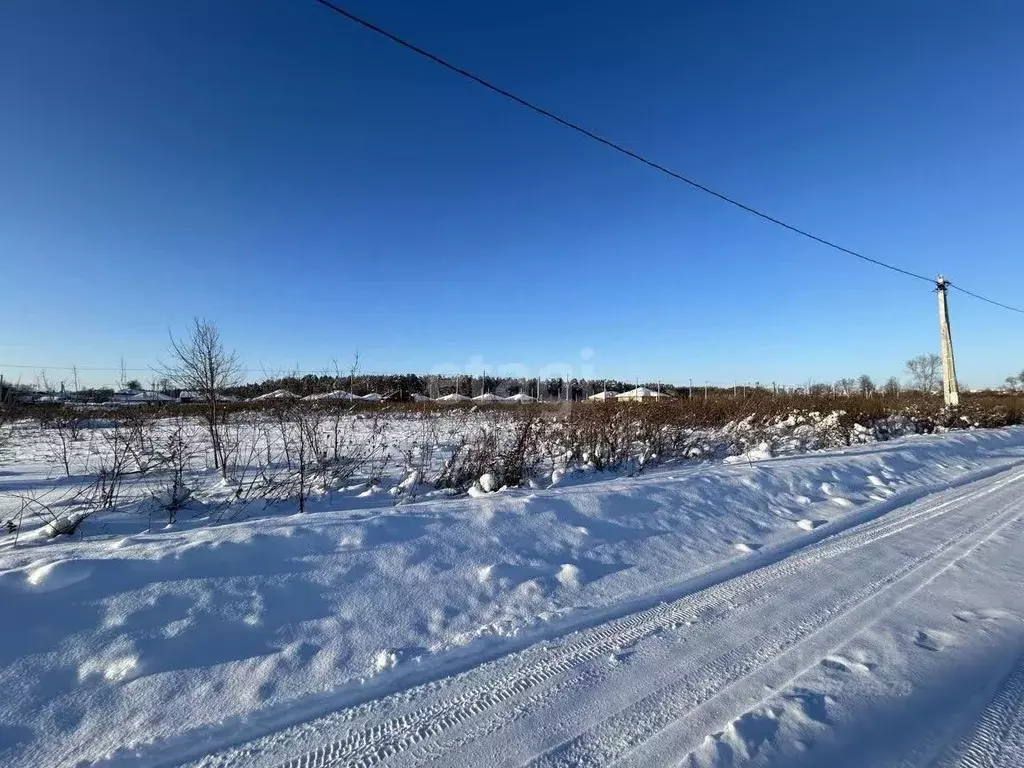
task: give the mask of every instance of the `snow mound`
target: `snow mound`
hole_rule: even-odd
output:
[[[804,518],[797,521],[796,524],[799,529],[806,531],[812,531],[821,525],[825,524],[826,521],[818,520],[813,520]]]
[[[69,560],[60,560],[30,569],[26,582],[34,591],[45,592],[62,589],[87,579],[93,573],[93,566],[89,561],[67,559]]]
[[[381,650],[375,655],[373,665],[376,672],[381,672],[394,667],[398,664],[398,655],[396,651],[388,649]]]
[[[567,563],[561,565],[556,577],[559,583],[564,587],[576,589],[580,587],[582,579],[582,572],[576,565]]]
[[[89,659],[78,668],[78,678],[81,683],[91,677],[97,676],[110,683],[125,682],[140,676],[142,669],[139,656],[130,654],[105,662],[95,659]]]

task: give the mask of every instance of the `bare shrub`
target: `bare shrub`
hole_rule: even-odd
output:
[[[16,517],[6,521],[4,525],[8,532],[15,534],[15,546],[23,526],[26,513],[35,518],[42,524],[44,533],[51,538],[61,535],[71,535],[78,531],[80,526],[92,513],[88,500],[88,488],[74,488],[65,486],[45,490],[6,494],[18,502],[18,511]]]
[[[473,432],[460,434],[456,442],[450,444],[450,454],[441,467],[433,483],[438,488],[450,488],[463,490],[469,487],[494,466],[497,452],[497,436],[494,429],[489,425],[482,425]]]
[[[434,480],[434,485],[439,488],[451,488],[463,490],[471,486],[486,474],[493,474],[498,486],[517,486],[529,479],[536,473],[544,458],[543,450],[545,430],[543,421],[533,412],[506,412],[499,411],[489,413],[486,420],[474,429],[467,429],[459,434],[457,440],[450,445],[451,452]]]
[[[223,407],[219,401],[225,389],[240,384],[243,370],[240,359],[235,352],[226,350],[220,338],[219,330],[214,323],[196,318],[187,338],[176,340],[171,334],[169,352],[170,361],[162,366],[162,374],[182,389],[196,393],[202,403],[202,413],[209,433],[215,468],[220,470],[223,477],[228,476],[222,440]]]
[[[559,432],[564,455],[567,461],[578,461],[597,470],[612,470],[624,466],[631,458],[635,436],[635,416],[639,409],[647,409],[648,405],[644,404],[633,407],[629,404],[600,403],[573,409],[570,415],[565,419]]]
[[[518,486],[532,478],[536,473],[542,461],[542,454],[540,446],[544,434],[543,423],[533,411],[518,413],[508,417],[508,427],[503,432],[503,439],[499,444],[494,470],[499,486]]]
[[[291,494],[297,498],[300,513],[305,513],[307,501],[314,489],[325,491],[326,472],[329,456],[326,444],[326,434],[322,429],[325,418],[324,411],[308,401],[298,400],[281,410],[282,441],[286,448],[290,473]]]
[[[166,512],[168,523],[175,523],[178,513],[192,499],[193,491],[186,482],[187,473],[191,470],[193,461],[203,452],[203,447],[198,443],[196,427],[179,416],[170,425],[170,429],[161,435],[154,448],[154,459],[157,467],[168,473],[169,477],[164,487],[153,497],[158,506]]]
[[[69,413],[62,409],[55,412],[45,411],[46,421],[41,423],[50,455],[56,463],[60,465],[67,477],[71,477],[71,464],[74,444],[82,440],[81,421],[77,414]]]
[[[123,484],[136,461],[137,450],[134,445],[138,440],[137,431],[139,427],[138,423],[115,422],[113,426],[102,431],[103,449],[100,453],[100,465],[88,496],[89,502],[94,510],[105,510],[115,508],[118,504]]]

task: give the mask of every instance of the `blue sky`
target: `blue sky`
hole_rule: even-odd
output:
[[[0,4],[0,264],[0,373],[30,381],[40,365],[148,368],[165,348],[168,329],[181,330],[197,315],[215,320],[252,370],[320,369],[359,350],[364,369],[379,371],[477,370],[507,365],[633,379],[806,382],[867,373],[881,379],[900,372],[906,358],[938,347],[934,296],[925,284],[858,262],[736,211],[488,93],[307,1],[93,3],[11,0]],[[784,2],[350,2],[347,7],[521,95],[720,190],[862,252],[929,275],[943,270],[954,282],[1012,304],[1024,304],[1021,201],[1024,196],[1024,6],[1009,0],[830,3]],[[968,384],[994,384],[1024,366],[1024,318],[955,294],[951,298],[959,371]],[[87,382],[113,381],[115,373],[93,372]]]

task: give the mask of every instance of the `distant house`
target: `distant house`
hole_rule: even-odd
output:
[[[330,392],[313,394],[305,396],[301,399],[308,401],[327,401],[336,400],[336,401],[357,399],[356,396],[342,390],[335,390]]]
[[[437,402],[446,403],[451,403],[468,402],[472,400],[469,397],[458,393],[452,393],[447,395],[437,398]]]
[[[176,398],[154,391],[140,391],[120,401],[129,404],[156,404],[176,402]]]
[[[126,388],[115,391],[112,396],[112,401],[116,403],[123,403],[130,402],[132,398],[142,393],[143,390]]]
[[[272,392],[268,393],[252,398],[252,401],[285,400],[293,400],[298,399],[297,395],[287,390],[279,389]]]
[[[602,391],[602,392],[592,395],[587,398],[588,401],[601,402],[612,401],[616,399],[616,393],[609,391]]]
[[[505,400],[501,397],[492,393],[485,393],[472,398],[473,401],[483,403],[499,403]]]
[[[505,402],[518,403],[532,403],[536,402],[536,398],[521,392],[520,393],[504,398]]]
[[[669,397],[669,396],[642,386],[614,396],[617,401],[632,402],[646,402]]]
[[[15,395],[15,400],[17,403],[24,404],[36,403],[43,397],[47,396],[48,393],[40,391],[35,391],[33,392],[21,392]]]
[[[178,403],[197,403],[206,401],[205,395],[201,392],[189,390],[182,390],[177,397]],[[238,398],[232,395],[226,394],[217,394],[215,398],[217,402],[237,402]]]

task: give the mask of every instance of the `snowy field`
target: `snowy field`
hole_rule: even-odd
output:
[[[626,458],[607,471],[587,451],[569,450],[548,424],[519,486],[503,488],[497,471],[454,483],[440,480],[466,453],[467,436],[507,459],[509,438],[491,416],[468,412],[430,420],[347,417],[342,431],[319,421],[311,444],[292,424],[243,424],[229,435],[230,471],[216,471],[202,424],[169,420],[131,430],[96,422],[65,438],[27,422],[16,425],[0,451],[0,517],[15,528],[0,539],[0,766],[200,766],[786,765],[1024,765],[1024,623],[1024,427],[875,439],[877,429],[856,428],[836,445],[836,421],[827,416],[792,418],[753,435],[741,423],[688,436],[682,457],[632,441]],[[338,461],[298,459],[309,447]]]

